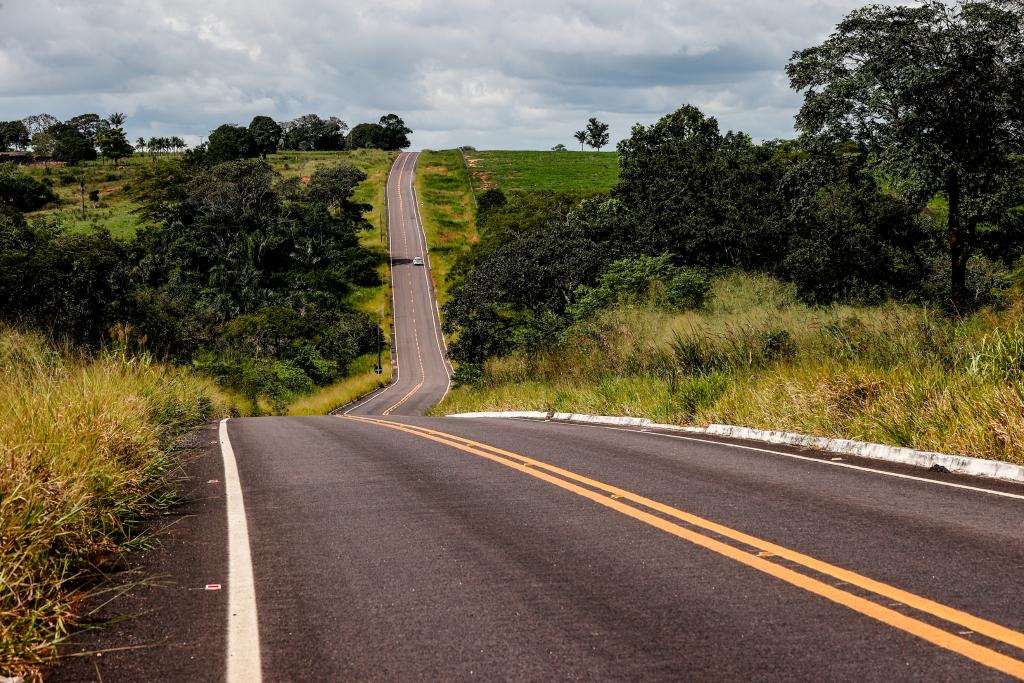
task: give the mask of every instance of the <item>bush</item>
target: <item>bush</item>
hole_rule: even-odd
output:
[[[41,208],[47,204],[57,200],[57,196],[48,185],[35,179],[18,169],[12,164],[0,164],[0,207],[5,206],[22,211],[33,211]]]

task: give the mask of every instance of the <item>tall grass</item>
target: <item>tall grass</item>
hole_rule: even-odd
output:
[[[857,439],[1024,463],[1024,333],[1017,314],[986,311],[964,321],[954,321],[926,308],[894,304],[868,308],[841,306],[810,308],[799,304],[791,288],[764,276],[733,274],[717,281],[705,311],[672,314],[640,308],[615,309],[569,331],[562,343],[538,355],[517,354],[487,362],[482,386],[457,388],[437,410],[444,413],[486,409],[534,409],[635,415],[678,424],[724,423]]]
[[[169,464],[167,450],[177,436],[221,410],[212,385],[189,372],[114,352],[90,360],[55,348],[37,336],[0,328],[0,589],[0,675],[32,673],[33,667],[53,656],[57,645],[75,625],[75,609],[97,568],[97,559],[107,552],[116,550],[137,536],[140,520],[166,502],[160,494],[163,475]]]
[[[391,363],[385,355],[383,363],[383,374],[379,375],[375,374],[372,369],[359,371],[329,386],[325,387],[310,395],[300,398],[288,406],[287,415],[298,416],[325,415],[342,406],[389,383],[391,379]]]

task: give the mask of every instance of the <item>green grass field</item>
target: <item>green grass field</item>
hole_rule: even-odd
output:
[[[439,305],[443,305],[447,300],[447,275],[459,255],[469,250],[471,244],[478,239],[475,221],[475,210],[470,192],[466,168],[458,150],[437,151],[425,150],[420,154],[416,170],[416,189],[421,205],[421,213],[428,243],[430,248],[432,272]]]
[[[491,188],[498,188],[505,192],[550,190],[555,191],[569,190],[598,191],[610,190],[618,181],[618,152],[484,151],[466,151],[465,156],[472,175],[474,191],[479,192]]]

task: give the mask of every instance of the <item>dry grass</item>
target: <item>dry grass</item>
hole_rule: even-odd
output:
[[[445,413],[480,410],[535,409],[632,415],[681,424],[723,423],[854,439],[1024,463],[1024,332],[1017,313],[987,311],[958,323],[921,307],[892,304],[869,308],[838,306],[812,309],[798,303],[789,287],[762,276],[733,275],[717,281],[707,310],[676,314],[633,308],[611,311],[571,331],[562,343],[538,355],[517,354],[487,362],[482,387],[455,389],[436,412]]]
[[[170,444],[179,435],[227,408],[217,404],[215,387],[187,371],[112,352],[98,358],[79,357],[57,349],[36,336],[0,328],[0,557],[0,675],[33,674],[37,665],[54,656],[56,647],[75,625],[75,608],[97,571],[97,559],[130,543],[137,535],[141,519],[170,502],[160,494]]]

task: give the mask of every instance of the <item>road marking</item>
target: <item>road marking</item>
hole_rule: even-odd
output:
[[[722,446],[739,449],[778,455],[790,458],[853,470],[866,472],[953,488],[966,490],[1014,499],[1024,500],[1024,495],[983,488],[969,485],[943,481],[883,470],[841,462],[829,460],[769,449],[695,437],[678,435],[655,431],[628,429],[605,425],[592,425],[560,422],[556,424],[564,424],[577,427],[598,427],[615,431],[629,432]],[[527,419],[526,421],[537,422],[541,421]],[[555,424],[545,422],[542,424]]]
[[[261,679],[261,659],[253,571],[244,502],[234,453],[228,436],[227,419],[220,421],[219,433],[225,481],[228,535],[228,605],[226,683],[259,683]]]
[[[458,436],[422,427],[363,417],[349,417],[348,419],[389,428],[443,444],[490,460],[552,484],[800,588],[996,670],[1024,680],[1024,662],[973,642],[954,634],[776,563],[677,524],[625,503],[623,499],[797,564],[842,582],[850,584],[1020,649],[1024,649],[1024,634],[1009,628],[758,538],[639,495],[528,457]],[[580,484],[599,490],[604,494],[585,488]],[[609,498],[608,493],[618,495],[620,499]]]
[[[348,408],[343,414],[347,415],[352,411],[363,406],[394,388],[399,382],[401,378],[401,367],[399,361],[399,353],[397,342],[399,329],[398,325],[396,299],[395,301],[396,283],[394,272],[394,258],[392,246],[392,227],[391,214],[394,205],[389,201],[388,207],[387,226],[389,269],[393,319],[395,331],[394,339],[396,343],[391,350],[393,365],[396,371],[391,383],[379,390],[372,393],[364,399]],[[401,186],[400,181],[407,161],[413,154],[401,152],[394,165],[399,167],[396,182],[398,188],[399,204],[401,208]],[[388,185],[390,185],[393,168],[388,178]]]

